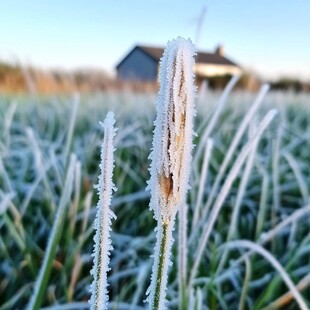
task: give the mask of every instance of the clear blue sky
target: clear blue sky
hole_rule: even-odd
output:
[[[283,75],[292,75],[310,79],[310,0],[178,0],[53,0],[0,0],[0,59],[18,59],[22,62],[30,63],[44,67],[62,67],[66,68],[83,67],[97,67],[112,71],[115,65],[135,43],[142,43],[156,45],[164,45],[168,40],[178,36],[189,37],[195,40],[198,18],[204,5],[207,11],[202,25],[198,48],[212,51],[219,42],[224,44],[226,54],[244,66],[251,68],[268,77]]]

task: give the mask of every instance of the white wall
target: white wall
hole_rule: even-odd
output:
[[[231,75],[239,74],[243,71],[240,68],[232,65],[218,65],[208,64],[204,64],[196,63],[194,69],[195,73],[201,76],[206,77],[222,75],[230,74]]]

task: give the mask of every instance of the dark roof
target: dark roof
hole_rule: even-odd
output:
[[[213,64],[230,65],[237,66],[237,64],[223,56],[219,55],[215,53],[202,52],[198,52],[196,58],[196,62],[199,63],[209,63]]]
[[[229,65],[238,66],[236,63],[223,56],[214,53],[199,51],[196,56],[196,63],[206,63],[210,64]],[[121,65],[126,58],[135,50],[138,48],[144,52],[152,58],[157,62],[159,62],[163,54],[164,48],[159,47],[155,47],[140,45],[136,45],[121,61],[117,66],[117,68]]]
[[[144,51],[146,53],[150,55],[154,60],[159,61],[163,54],[164,50],[164,48],[157,47],[153,47],[147,46],[138,45],[137,47]]]

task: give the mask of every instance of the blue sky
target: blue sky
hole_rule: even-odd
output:
[[[201,29],[198,44],[198,49],[213,50],[219,42],[224,44],[226,55],[244,66],[254,70],[266,77],[274,77],[288,75],[310,79],[310,0],[195,0],[187,1],[165,0],[53,0],[0,0],[0,59],[19,60],[24,63],[30,63],[44,67],[63,67],[68,69],[78,67],[97,67],[112,71],[114,67],[134,44],[141,43],[162,46],[169,40],[178,36],[195,39],[198,19],[203,7],[207,9]]]

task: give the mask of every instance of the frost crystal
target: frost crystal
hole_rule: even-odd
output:
[[[161,60],[159,77],[160,89],[156,102],[157,116],[155,122],[155,126],[152,151],[150,158],[152,161],[150,170],[151,176],[148,186],[151,192],[151,198],[150,207],[154,212],[154,216],[156,220],[160,220],[167,221],[177,212],[177,207],[185,198],[187,192],[191,158],[193,127],[193,117],[195,113],[194,105],[195,93],[195,87],[193,83],[194,75],[193,70],[195,53],[193,44],[188,40],[179,38],[168,43]]]
[[[165,310],[165,300],[168,277],[168,269],[171,264],[170,257],[173,238],[174,221],[179,205],[184,204],[188,187],[191,157],[193,129],[193,117],[195,113],[194,104],[195,96],[194,75],[193,70],[195,53],[193,44],[188,40],[179,38],[168,43],[161,60],[159,77],[160,89],[156,102],[157,116],[155,125],[152,152],[150,156],[152,162],[150,170],[151,177],[148,183],[148,188],[151,192],[150,209],[154,211],[154,217],[157,221],[156,236],[156,243],[154,251],[154,261],[150,286],[147,292],[150,310]]]
[[[101,162],[99,167],[101,171],[98,183],[95,187],[98,191],[99,200],[97,206],[97,211],[94,225],[95,229],[93,259],[94,264],[90,274],[93,276],[93,281],[90,288],[91,296],[89,301],[90,305],[90,309],[107,309],[108,300],[107,279],[107,272],[109,271],[110,251],[113,250],[110,237],[111,225],[111,220],[117,218],[110,208],[112,194],[115,189],[112,179],[114,164],[114,151],[113,140],[116,130],[114,127],[115,121],[113,112],[109,112],[104,122],[100,123],[104,129],[104,138],[101,150]]]

